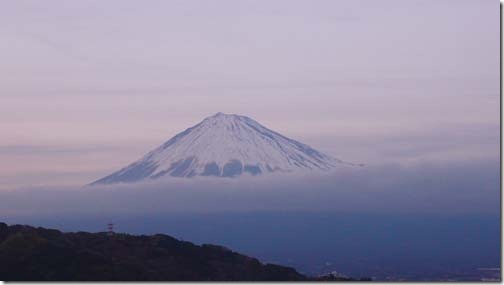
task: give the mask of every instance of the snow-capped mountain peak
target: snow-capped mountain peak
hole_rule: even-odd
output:
[[[178,134],[134,163],[116,172],[93,183],[94,184],[104,184],[122,182],[131,182],[168,176],[182,177],[205,176],[234,177],[246,173],[254,175],[277,172],[285,172],[313,170],[329,170],[339,165],[350,165],[313,149],[309,146],[283,136],[263,126],[247,116],[219,113],[206,118],[198,124]]]

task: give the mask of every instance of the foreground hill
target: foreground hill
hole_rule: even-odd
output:
[[[256,259],[239,254],[220,246],[210,245],[197,246],[189,242],[181,241],[166,235],[158,234],[150,236],[137,236],[125,234],[87,233],[88,232],[64,233],[57,230],[18,225],[9,226],[0,222],[0,280],[13,281],[88,281],[168,281],[172,280],[201,281],[298,281],[315,280],[302,275],[292,268],[269,264],[263,264]],[[326,276],[318,280],[327,280]]]

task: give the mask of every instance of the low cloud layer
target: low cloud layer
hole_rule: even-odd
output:
[[[500,205],[499,170],[499,162],[491,162],[473,161],[471,162],[430,165],[426,164],[407,167],[395,165],[367,166],[362,168],[348,169],[332,174],[324,175],[294,176],[290,175],[257,177],[243,177],[239,179],[205,178],[190,179],[180,178],[173,178],[146,183],[72,188],[43,188],[21,189],[0,192],[0,215],[4,217],[43,215],[74,215],[118,213],[132,214],[181,212],[192,213],[196,212],[255,211],[315,211],[431,213],[498,213]]]

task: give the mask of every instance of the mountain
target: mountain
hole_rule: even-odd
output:
[[[148,179],[154,179],[165,176],[182,177],[205,176],[234,177],[244,174],[255,175],[276,172],[313,171],[321,170],[326,171],[339,166],[347,166],[352,165],[320,152],[307,145],[286,137],[265,127],[254,120],[245,116],[218,113],[193,126],[178,134],[137,161],[122,169],[91,184],[106,184],[122,182],[133,182]]]
[[[159,234],[149,236],[143,235],[137,236],[126,234],[89,233],[85,232],[63,233],[57,230],[18,225],[9,226],[0,222],[0,280],[11,281],[297,281],[320,280],[351,280],[351,279],[331,276],[316,278],[309,278],[288,267],[270,264],[264,264],[254,258],[242,255],[220,246],[204,244],[200,246],[165,235]]]

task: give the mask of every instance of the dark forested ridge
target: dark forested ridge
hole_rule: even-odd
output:
[[[239,254],[220,246],[212,245],[204,245],[200,246],[165,235],[159,234],[149,236],[143,235],[138,236],[126,234],[89,233],[85,232],[63,233],[57,230],[18,225],[9,226],[0,222],[0,280],[11,281],[136,281],[168,281],[172,280],[217,281],[299,281],[340,279],[328,277],[314,279],[303,275],[292,268],[270,264],[263,264],[254,258]]]

